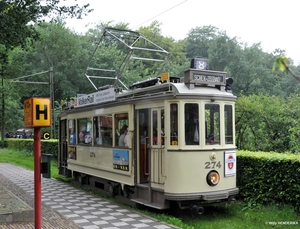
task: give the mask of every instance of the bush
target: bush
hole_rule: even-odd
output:
[[[34,150],[34,140],[32,139],[25,139],[11,138],[6,140],[7,143],[7,147],[11,149],[14,149],[27,152],[33,154]],[[56,159],[58,158],[58,140],[54,139],[56,140],[41,140],[41,154],[52,154],[52,157]]]
[[[6,140],[2,141],[1,139],[0,144],[0,148],[4,148],[7,147],[7,141]]]
[[[251,204],[267,204],[271,203],[280,204],[287,204],[295,207],[296,211],[300,211],[300,156],[293,154],[271,153],[256,152],[242,151],[238,151],[237,176],[237,185],[240,189],[239,197]]]

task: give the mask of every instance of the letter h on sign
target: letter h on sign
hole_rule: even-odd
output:
[[[47,120],[48,118],[47,105],[44,104],[44,110],[40,110],[40,104],[36,104],[36,118],[34,119],[38,120],[42,120],[40,118],[41,113],[42,114],[44,115],[44,119]]]

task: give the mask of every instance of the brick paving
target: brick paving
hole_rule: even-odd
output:
[[[132,229],[139,228],[146,229],[150,228],[161,229],[169,229],[177,227],[156,220],[144,215],[131,210],[123,206],[120,206],[107,200],[77,189],[63,182],[53,179],[42,178],[42,229],[53,228],[75,229],[79,228],[86,229],[95,229],[99,228],[106,229]],[[34,202],[33,196],[34,194],[34,172],[17,166],[6,163],[0,163],[0,184],[33,208]],[[30,223],[20,223],[0,224],[0,229],[23,229],[34,228],[34,222]]]
[[[42,229],[58,228],[73,229],[78,229],[83,228],[76,224],[71,220],[61,215],[50,207],[45,204],[42,204]],[[26,203],[33,208],[34,206],[34,201],[33,196],[27,193],[7,178],[0,172],[0,184],[16,196],[18,197]],[[35,228],[34,222],[20,222],[16,223],[0,223],[0,229],[28,229]],[[3,165],[0,163],[0,167]]]

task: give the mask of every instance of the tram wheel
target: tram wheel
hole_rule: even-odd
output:
[[[83,185],[86,184],[86,176],[84,174],[78,173],[76,177],[75,176],[75,180],[79,182],[79,184]]]
[[[178,203],[175,201],[171,201],[170,203],[170,207],[169,212],[170,214],[176,217],[179,217],[180,216],[182,212],[180,208]]]

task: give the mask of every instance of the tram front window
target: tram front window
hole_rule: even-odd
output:
[[[225,105],[225,118],[224,116],[225,124],[225,144],[233,144],[233,109],[232,105]]]
[[[200,131],[199,120],[199,108],[198,104],[194,103],[189,103],[185,104],[185,111],[184,109],[185,115],[185,141],[186,145],[199,145],[200,141],[200,136],[199,129]]]
[[[220,143],[220,106],[217,104],[205,104],[205,131],[206,141],[206,145],[219,145]]]

